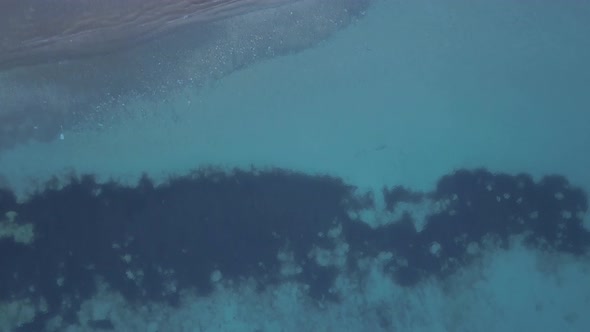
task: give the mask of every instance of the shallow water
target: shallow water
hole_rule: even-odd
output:
[[[107,110],[58,128],[47,140],[13,144],[0,152],[0,172],[11,189],[0,196],[0,212],[17,211],[14,223],[34,226],[36,250],[4,231],[2,263],[19,273],[17,282],[9,272],[1,276],[23,290],[2,290],[2,323],[10,329],[42,316],[44,306],[49,315],[36,321],[48,330],[89,331],[104,326],[119,331],[293,331],[297,330],[400,331],[510,331],[520,329],[586,331],[590,321],[584,310],[590,302],[588,282],[590,225],[588,213],[590,120],[588,87],[590,83],[590,1],[559,5],[547,1],[376,1],[360,19],[295,54],[278,53],[210,79],[203,85],[176,82],[161,93],[123,93]],[[34,272],[40,261],[40,249],[60,268]],[[169,179],[209,165],[217,168],[194,177]],[[70,182],[69,172],[95,175],[95,180]],[[48,189],[43,183],[55,176],[60,177]],[[26,291],[29,282],[38,284],[35,291]],[[151,178],[134,187],[143,174]],[[98,236],[85,232],[84,221]],[[13,191],[20,204],[7,198]],[[66,254],[73,249],[88,256]],[[55,99],[73,94],[68,90]],[[229,171],[238,166],[244,173]],[[95,266],[85,270],[72,266]]]

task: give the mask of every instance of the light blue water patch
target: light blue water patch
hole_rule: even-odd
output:
[[[540,2],[525,4],[421,1],[417,2],[378,2],[366,18],[315,49],[258,64],[223,79],[213,87],[199,94],[188,91],[161,102],[129,100],[124,109],[152,115],[146,120],[120,123],[99,133],[65,133],[66,140],[48,144],[34,144],[5,153],[1,161],[3,169],[15,179],[31,176],[46,177],[68,167],[81,171],[121,176],[145,171],[154,175],[168,170],[183,171],[201,163],[232,165],[274,165],[310,171],[321,171],[343,176],[361,185],[378,186],[384,182],[401,182],[428,189],[439,175],[453,168],[483,166],[512,172],[527,171],[537,175],[555,172],[566,174],[576,181],[590,184],[586,169],[586,145],[590,140],[585,111],[590,102],[584,83],[590,80],[588,40],[583,33],[589,26],[583,19],[588,7],[580,4],[556,8]],[[32,154],[44,160],[44,164],[26,162]],[[93,160],[96,152],[100,152],[101,160]],[[175,122],[168,117],[172,112],[177,117]]]

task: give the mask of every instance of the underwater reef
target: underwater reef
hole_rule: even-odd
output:
[[[535,181],[527,174],[497,174],[484,169],[458,170],[439,179],[437,186],[431,192],[416,192],[409,188],[393,186],[383,188],[386,212],[376,226],[362,220],[363,213],[375,209],[375,198],[336,178],[281,170],[237,170],[230,172],[204,169],[187,175],[170,178],[166,183],[156,185],[146,176],[135,186],[120,185],[116,182],[98,183],[92,175],[71,176],[68,181],[51,181],[20,203],[10,189],[1,189],[0,195],[0,303],[23,301],[35,304],[36,311],[17,331],[40,331],[49,319],[60,315],[64,321],[75,322],[80,304],[96,292],[98,279],[131,303],[160,302],[175,306],[184,290],[194,291],[200,296],[208,296],[219,281],[228,285],[246,280],[254,281],[258,290],[286,282],[303,284],[310,299],[317,301],[339,301],[341,295],[333,286],[338,275],[356,275],[362,280],[361,260],[386,256],[385,272],[394,282],[404,287],[412,287],[432,278],[443,279],[476,261],[485,247],[508,248],[515,238],[534,250],[564,253],[575,256],[588,255],[590,232],[584,226],[588,205],[586,193],[557,174]],[[96,325],[109,329],[109,321],[96,321]]]

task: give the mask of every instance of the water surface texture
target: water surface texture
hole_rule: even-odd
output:
[[[462,0],[374,1],[339,0],[182,2],[164,1],[101,2],[83,1],[69,7],[63,0],[47,2],[29,17],[46,20],[42,35],[30,26],[37,20],[0,22],[3,66],[0,76],[0,331],[587,331],[590,327],[590,216],[588,212],[590,124],[590,1],[466,1]],[[63,47],[65,24],[85,28],[108,27],[109,33],[84,37],[77,46]],[[27,40],[54,40],[54,46],[32,50],[29,44],[13,43],[17,34]],[[37,5],[38,1],[5,2],[20,9]],[[184,12],[195,21],[176,24]],[[117,29],[136,22],[136,29]]]

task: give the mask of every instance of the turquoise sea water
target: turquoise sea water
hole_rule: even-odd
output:
[[[587,88],[590,81],[590,41],[585,37],[590,28],[587,3],[558,5],[541,2],[517,3],[506,1],[484,2],[380,1],[373,6],[365,18],[311,50],[262,62],[232,74],[204,91],[187,90],[160,101],[132,100],[124,108],[157,115],[147,120],[119,123],[99,133],[64,133],[66,139],[48,144],[33,144],[6,152],[0,162],[4,171],[18,178],[54,174],[66,166],[82,171],[121,176],[146,170],[151,173],[192,168],[195,163],[275,165],[310,171],[333,172],[361,185],[376,185],[399,181],[428,189],[441,174],[454,168],[483,166],[513,172],[525,171],[538,175],[555,172],[565,174],[578,183],[590,186],[585,157],[590,136],[586,110],[590,102]],[[29,158],[42,158],[43,164],[28,162]],[[168,118],[173,111],[178,120]]]
[[[131,98],[120,108],[133,115],[105,126],[90,122],[51,141],[23,143],[0,153],[0,170],[17,192],[24,193],[33,188],[31,178],[43,181],[69,171],[97,174],[101,179],[116,178],[125,183],[134,183],[144,171],[158,181],[200,166],[285,168],[312,174],[332,174],[378,197],[381,187],[399,184],[423,191],[432,190],[440,177],[459,168],[484,167],[494,172],[529,173],[536,179],[549,174],[560,174],[588,192],[590,184],[590,1],[443,1],[421,0],[417,1],[376,1],[362,19],[311,49],[262,61],[233,73],[202,89],[182,88],[160,100]],[[269,294],[254,294],[250,288],[220,289],[208,300],[188,296],[179,309],[154,305],[155,315],[129,305],[116,295],[105,291],[82,308],[80,316],[108,316],[120,331],[367,331],[374,329],[363,315],[363,308],[379,308],[395,328],[382,327],[384,331],[586,331],[590,325],[589,255],[579,257],[535,252],[517,244],[510,249],[490,251],[480,263],[454,276],[449,283],[427,282],[409,290],[394,284],[375,268],[362,286],[349,285],[345,277],[339,282],[350,294],[341,304],[319,307],[302,300],[295,285],[285,285]],[[385,213],[379,203],[364,221],[380,224]],[[585,215],[586,228],[590,228],[589,215]],[[71,326],[71,332],[85,329]]]

